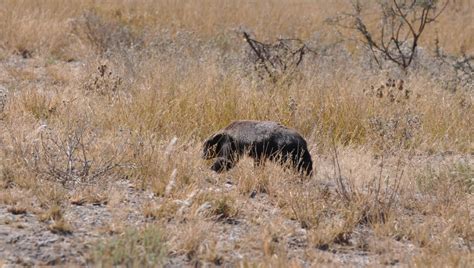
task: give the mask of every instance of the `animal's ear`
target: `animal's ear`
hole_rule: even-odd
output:
[[[221,149],[223,141],[225,141],[227,135],[222,133],[217,133],[205,141],[203,145],[203,151],[202,158],[206,159],[210,159],[214,158],[217,154],[217,152]]]
[[[207,140],[205,141],[204,146],[203,144],[204,149],[208,149],[208,148],[213,146],[219,143],[219,141],[223,139],[224,138],[224,134],[220,133],[214,135]]]

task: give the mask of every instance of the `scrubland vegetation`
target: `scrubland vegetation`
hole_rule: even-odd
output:
[[[435,20],[427,24],[418,39],[413,60],[406,69],[367,47],[367,33],[353,20],[359,18],[375,40],[380,40],[380,9],[377,1],[364,1],[358,14],[350,1],[263,0],[259,1],[147,1],[59,1],[4,0],[0,2],[0,206],[1,222],[0,263],[146,266],[216,265],[274,267],[392,265],[411,266],[466,267],[474,262],[474,196],[474,70],[474,3],[470,0],[452,0]],[[248,159],[227,173],[215,175],[201,156],[201,144],[210,134],[237,119],[274,120],[296,129],[307,139],[316,172],[309,180],[271,163],[256,169]],[[415,10],[431,1],[416,1]],[[401,47],[393,53],[408,51],[401,42]]]

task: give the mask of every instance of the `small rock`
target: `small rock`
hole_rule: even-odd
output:
[[[56,242],[58,239],[56,237],[52,237],[52,238],[47,239],[43,241],[40,241],[38,244],[39,247],[44,246],[48,244]]]
[[[255,198],[257,194],[257,191],[255,190],[253,190],[250,195],[250,198]]]
[[[229,180],[225,182],[225,187],[230,188],[234,186],[232,185],[234,185],[232,181]]]

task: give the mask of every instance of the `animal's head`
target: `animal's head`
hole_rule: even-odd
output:
[[[211,169],[216,172],[219,173],[226,171],[232,168],[235,164],[233,161],[223,157],[218,157],[217,159],[212,166]]]
[[[217,133],[208,139],[204,142],[203,146],[202,159],[211,159],[217,157],[225,157],[231,154],[233,149],[235,149],[234,140],[228,134],[224,133]]]

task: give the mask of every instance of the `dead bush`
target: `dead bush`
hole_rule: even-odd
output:
[[[12,131],[8,141],[11,145],[4,148],[5,154],[20,172],[27,172],[20,175],[61,184],[65,188],[70,188],[78,184],[83,185],[91,185],[106,178],[120,168],[130,167],[126,154],[127,138],[121,134],[111,137],[99,136],[98,131],[85,121],[72,121],[66,126],[49,126],[45,123],[28,137],[15,137]]]
[[[100,95],[104,95],[115,94],[121,87],[123,81],[121,77],[120,77],[115,74],[107,63],[104,62],[99,64],[96,72],[92,73],[87,81],[85,82],[84,87],[87,92],[92,92]]]
[[[474,55],[469,55],[462,49],[460,52],[461,56],[456,56],[448,54],[440,47],[438,38],[436,38],[435,43],[435,56],[439,64],[447,69],[453,73],[450,79],[447,79],[445,75],[442,76],[443,80],[438,77],[439,82],[445,84],[445,87],[454,91],[459,88],[474,89]]]
[[[433,23],[445,9],[450,0],[438,1],[398,0],[384,1],[386,0],[377,0],[377,11],[369,10],[368,5],[363,4],[358,0],[352,1],[352,13],[346,13],[329,21],[340,27],[356,31],[363,38],[359,40],[369,48],[376,63],[382,68],[384,60],[394,63],[404,71],[410,66],[415,58],[421,35],[429,24]],[[369,28],[367,21],[375,20],[380,21],[376,28]]]
[[[140,38],[133,34],[131,30],[125,26],[121,25],[117,22],[105,20],[93,11],[87,11],[80,17],[71,21],[72,32],[77,38],[90,47],[99,55],[106,55],[110,52],[115,50],[126,49],[139,46],[143,43]]]
[[[40,144],[35,149],[37,172],[47,179],[54,180],[64,185],[77,184],[75,183],[88,184],[93,183],[110,174],[116,169],[125,165],[124,154],[124,145],[113,144],[97,141],[97,134],[89,127],[85,125],[80,125],[72,129],[69,129],[62,133],[46,127],[41,135]]]
[[[247,32],[243,32],[244,38],[250,48],[249,57],[258,76],[258,77],[264,80],[268,79],[275,83],[294,76],[298,68],[302,63],[306,54],[317,54],[300,39],[277,39],[277,41],[273,43],[264,43],[252,38]]]
[[[413,144],[422,125],[421,117],[417,114],[408,110],[407,111],[394,114],[395,115],[380,115],[369,118],[369,130],[371,134],[375,139],[373,141],[375,148],[380,152],[384,154],[393,153],[400,148],[408,149]]]

